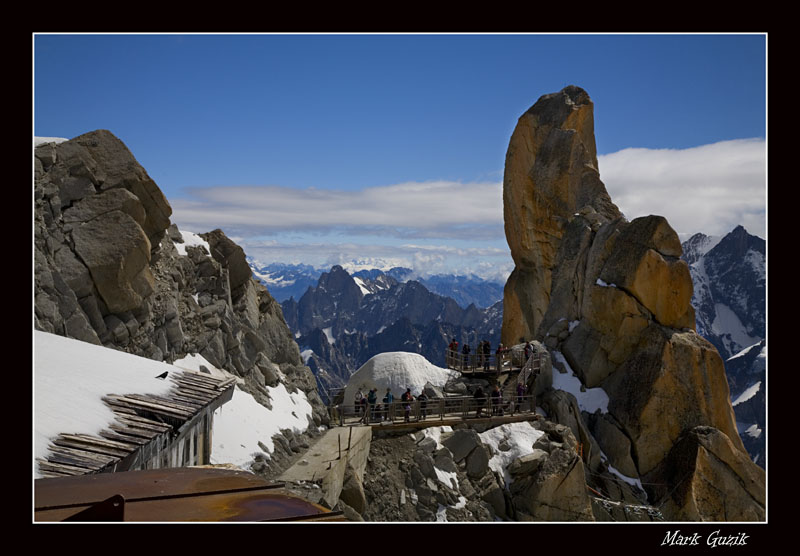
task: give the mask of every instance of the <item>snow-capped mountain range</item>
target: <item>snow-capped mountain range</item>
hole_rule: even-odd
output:
[[[453,336],[463,343],[475,343],[487,338],[495,347],[499,341],[504,284],[472,276],[441,275],[420,277],[411,269],[402,267],[378,269],[355,264],[322,269],[308,265],[276,263],[265,265],[249,259],[253,273],[282,305],[284,316],[301,349],[304,360],[326,390],[343,386],[350,374],[373,355],[387,351],[405,351],[422,354],[434,364],[443,364],[441,347]],[[697,331],[715,346],[725,362],[732,400],[742,438],[754,460],[765,466],[766,399],[766,246],[764,240],[748,233],[741,225],[725,236],[694,235],[684,242],[682,258],[689,264],[694,286],[692,304],[695,309]]]
[[[683,259],[689,264],[694,287],[692,302],[695,312],[697,332],[713,344],[723,358],[740,435],[753,460],[760,465],[765,466],[766,406],[766,241],[748,233],[741,225],[726,235],[719,237],[696,234],[683,243]]]
[[[464,308],[451,298],[430,291],[419,280],[398,281],[411,274],[408,269],[358,271],[352,275],[337,264],[328,272],[323,272],[314,286],[310,286],[298,301],[291,297],[283,301],[281,305],[285,320],[295,336],[305,363],[312,369],[322,387],[321,395],[325,398],[331,389],[343,387],[352,373],[375,354],[390,351],[402,351],[421,354],[435,365],[444,365],[445,356],[444,350],[451,338],[474,345],[486,339],[496,346],[499,341],[502,319],[502,300],[487,308],[479,308],[472,304]]]
[[[390,288],[390,278],[400,283],[414,280],[425,286],[428,290],[439,295],[452,298],[460,307],[467,308],[471,303],[480,308],[486,308],[503,299],[504,282],[485,279],[475,275],[442,274],[422,276],[410,268],[401,267],[381,268],[366,268],[360,263],[338,265],[360,282],[362,287],[381,288]],[[266,286],[277,301],[282,302],[294,297],[298,301],[310,286],[315,286],[323,273],[328,272],[331,268],[319,268],[303,264],[274,263],[265,264],[251,258],[247,258],[255,276]]]
[[[697,233],[683,244],[684,252],[683,258],[690,266],[694,287],[692,304],[696,311],[697,332],[713,343],[725,360],[744,349],[757,343],[766,337],[766,274],[765,265],[766,247],[763,239],[748,234],[743,226],[739,226],[721,239]]]

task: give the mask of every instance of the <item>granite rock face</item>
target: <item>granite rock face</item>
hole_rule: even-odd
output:
[[[534,335],[548,304],[556,255],[566,226],[574,213],[584,207],[590,207],[602,217],[612,220],[622,215],[611,201],[599,176],[594,135],[593,104],[587,93],[578,87],[570,86],[559,92],[541,97],[519,120],[510,140],[506,156],[503,192],[506,236],[516,267],[505,288],[502,341],[506,345],[517,343],[520,338],[530,339]]]
[[[608,397],[607,405],[591,414],[579,408],[580,403],[561,391],[543,396],[550,419],[568,426],[583,448],[581,459],[591,475],[605,471],[609,466],[631,478],[658,477],[664,485],[676,478],[665,471],[678,455],[694,494],[668,504],[665,519],[731,520],[734,515],[742,519],[763,519],[763,483],[749,478],[759,476],[759,470],[748,458],[738,433],[723,362],[714,346],[695,332],[692,278],[677,235],[663,216],[650,215],[627,221],[612,203],[598,176],[594,144],[591,102],[583,89],[568,87],[559,93],[544,96],[520,120],[509,144],[504,185],[506,232],[516,266],[505,288],[503,341],[511,344],[520,337],[539,340],[565,364],[563,370],[579,380],[581,390],[596,389]],[[703,503],[694,510],[687,499],[706,496],[704,472],[725,498],[726,504]],[[647,486],[650,503],[660,504],[665,493]],[[688,453],[696,454],[691,465],[685,462]],[[701,437],[690,432],[706,431]]]
[[[36,148],[34,186],[34,328],[169,363],[190,354],[200,354],[213,365],[242,377],[241,386],[269,407],[267,387],[282,384],[305,391],[314,408],[315,425],[328,421],[327,413],[316,391],[316,382],[310,370],[303,365],[299,350],[283,318],[281,308],[265,288],[253,278],[243,250],[218,229],[203,235],[209,247],[183,245],[182,233],[170,221],[171,207],[158,187],[119,139],[106,130],[97,130],[62,143],[42,145]]]
[[[680,521],[762,521],[766,519],[766,472],[752,462],[746,453],[732,443],[730,437],[711,427],[696,427],[687,431],[676,443],[668,455],[659,466],[644,476],[643,480],[651,481],[658,484],[675,485],[674,490],[667,492],[663,486],[654,492],[663,502],[667,514]]]

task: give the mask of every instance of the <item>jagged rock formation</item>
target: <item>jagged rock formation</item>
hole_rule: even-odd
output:
[[[568,427],[548,422],[532,423],[537,439],[533,452],[512,460],[507,469],[508,479],[491,464],[493,458],[501,456],[512,449],[504,439],[496,447],[474,429],[465,427],[433,433],[422,432],[394,437],[386,435],[373,439],[363,485],[366,504],[362,516],[367,521],[583,521],[595,519],[583,476],[583,463],[576,450],[577,444]]]
[[[696,331],[710,341],[726,360],[744,349],[757,343],[766,337],[766,284],[765,261],[766,241],[750,234],[742,226],[738,226],[720,239],[697,233],[683,244],[683,258],[689,264],[694,286],[692,303],[696,310]]]
[[[502,341],[506,346],[534,336],[548,304],[556,255],[564,229],[574,213],[584,207],[590,207],[601,217],[612,220],[622,215],[611,201],[599,176],[594,135],[593,104],[586,91],[570,85],[558,93],[543,96],[519,120],[511,138],[506,156],[503,191],[506,237],[516,266],[505,287]]]
[[[766,301],[765,240],[748,233],[742,226],[738,226],[722,238],[696,234],[682,244],[683,250],[682,259],[689,264],[694,286],[692,304],[695,308],[697,332],[713,344],[725,361],[725,368],[740,435],[753,461],[764,468],[766,464],[766,337]]]
[[[486,340],[497,346],[501,327],[500,302],[487,309],[478,309],[473,304],[464,309],[452,299],[432,293],[419,282],[410,280],[402,284],[390,276],[376,273],[353,276],[336,264],[329,272],[322,274],[316,287],[310,287],[299,301],[290,298],[281,304],[287,323],[295,333],[306,364],[311,368],[320,384],[322,397],[327,400],[327,393],[344,386],[352,373],[372,357],[383,352],[403,351],[418,353],[437,365],[445,365],[445,348],[454,337],[462,344]]]
[[[691,505],[691,495],[671,503],[667,520],[724,520],[735,514],[747,519],[764,519],[764,471],[749,463],[735,423],[723,362],[715,347],[695,332],[691,276],[678,237],[663,217],[647,216],[627,222],[609,199],[597,172],[589,96],[578,87],[568,87],[559,93],[544,96],[521,118],[509,145],[504,186],[506,232],[517,267],[506,285],[503,339],[538,338],[565,360],[564,372],[573,371],[585,389],[599,387],[608,395],[607,411],[581,412],[582,425],[576,421],[577,407],[567,400],[553,401],[553,420],[567,423],[585,447],[583,459],[592,473],[609,466],[655,483],[677,486],[666,462],[692,430],[708,430],[714,441],[713,453],[720,466],[729,466],[733,475],[750,482],[746,493],[720,474],[718,487],[727,498],[726,508],[711,504]],[[698,485],[705,467],[699,463],[688,468]],[[648,495],[657,501],[665,492],[648,487]]]
[[[106,130],[97,130],[62,143],[40,145],[35,152],[34,325],[38,329],[102,345],[155,360],[171,362],[188,354],[200,354],[215,366],[243,377],[242,386],[269,408],[269,396],[264,387],[281,383],[305,392],[314,409],[314,425],[328,421],[327,413],[316,391],[316,382],[310,370],[303,365],[297,345],[283,319],[281,307],[252,276],[243,251],[218,229],[202,235],[209,247],[183,245],[183,234],[170,222],[171,208],[161,191],[120,140]]]

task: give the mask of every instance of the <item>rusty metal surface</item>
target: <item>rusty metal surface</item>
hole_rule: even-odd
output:
[[[178,468],[101,474],[36,480],[34,487],[35,521],[64,521],[116,495],[124,500],[124,521],[150,522],[199,521],[273,521],[314,519],[324,517],[331,512],[325,508],[283,491],[281,484],[271,483],[250,473],[219,469],[193,468]]]

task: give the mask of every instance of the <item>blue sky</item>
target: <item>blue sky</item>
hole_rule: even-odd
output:
[[[587,91],[595,103],[595,129],[601,176],[611,196],[628,218],[654,213],[665,215],[678,233],[724,234],[740,222],[752,233],[765,237],[766,183],[766,35],[305,35],[34,35],[34,136],[70,138],[98,128],[109,129],[127,146],[173,204],[173,220],[182,229],[201,232],[220,227],[256,258],[323,265],[359,259],[375,263],[418,265],[420,271],[471,270],[487,275],[511,270],[502,223],[502,175],[506,148],[518,117],[540,97],[574,83]]]

